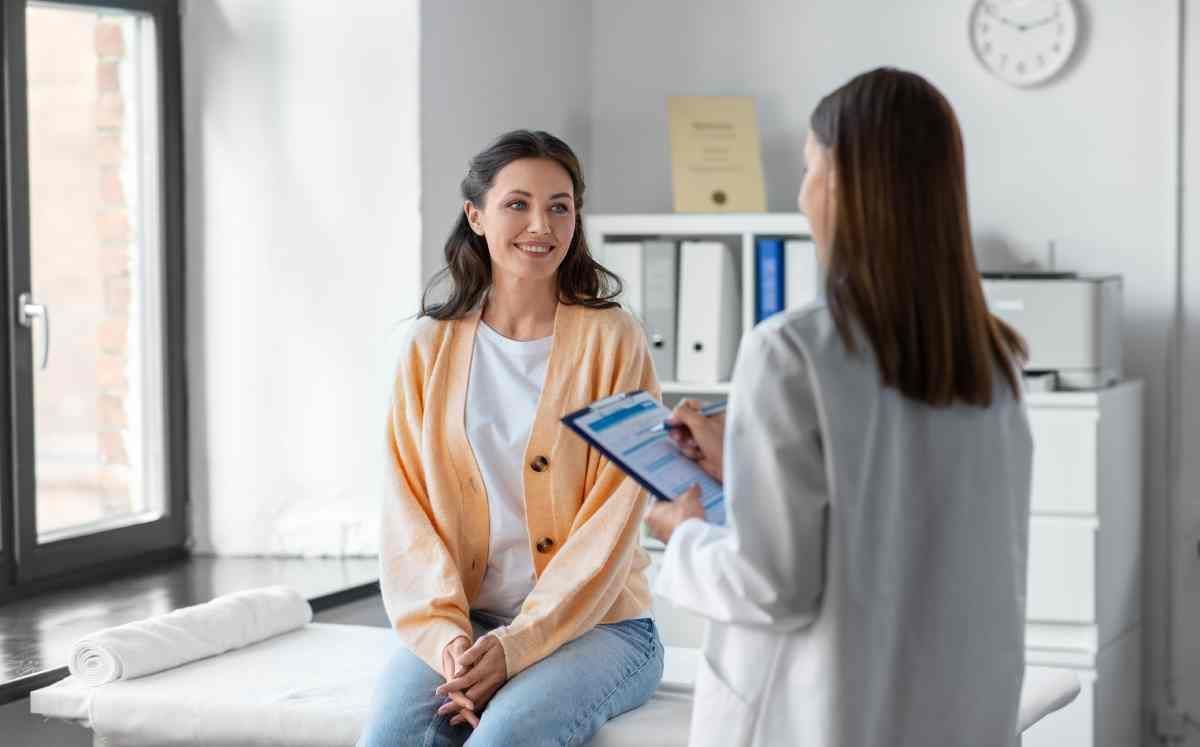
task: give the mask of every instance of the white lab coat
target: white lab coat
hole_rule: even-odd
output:
[[[805,747],[987,747],[1013,744],[1023,672],[1025,580],[1032,445],[1026,412],[997,371],[994,403],[989,407],[929,407],[881,386],[871,347],[862,337],[857,355],[846,350],[824,305],[772,316],[744,338],[736,366],[725,434],[725,484],[730,520],[725,528],[690,520],[680,525],[667,545],[655,592],[708,619],[691,727],[691,745],[795,745]]]

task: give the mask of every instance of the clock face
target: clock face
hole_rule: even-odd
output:
[[[1017,86],[1032,86],[1050,79],[1065,66],[1075,46],[1078,26],[1076,11],[1072,0],[976,0],[970,16],[970,38],[975,54],[983,65],[997,77]]]

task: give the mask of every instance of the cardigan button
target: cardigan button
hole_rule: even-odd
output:
[[[539,473],[545,471],[549,465],[549,460],[544,456],[539,455],[531,462],[530,466],[532,470]]]
[[[536,549],[538,553],[543,554],[549,553],[555,544],[554,539],[547,537],[542,537],[536,544]]]

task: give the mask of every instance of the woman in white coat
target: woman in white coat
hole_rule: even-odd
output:
[[[693,491],[650,509],[650,532],[668,544],[654,591],[708,620],[690,735],[692,745],[801,745],[805,747],[985,747],[1013,745],[1023,670],[1024,596],[1032,442],[1021,396],[1018,366],[1025,353],[1021,338],[987,311],[973,255],[960,130],[950,105],[930,83],[911,73],[881,68],[859,76],[822,100],[814,112],[805,151],[808,168],[799,197],[827,276],[824,299],[810,307],[779,314],[760,324],[741,342],[727,420],[700,417],[693,402],[682,403],[673,416],[689,428],[679,440],[685,451],[725,484],[729,525],[707,525]]]

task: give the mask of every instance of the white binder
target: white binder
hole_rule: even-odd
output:
[[[680,249],[677,357],[676,376],[679,381],[694,384],[708,384],[729,381],[740,337],[741,287],[737,258],[732,247],[718,241],[684,241]]]
[[[614,299],[640,320],[643,312],[643,243],[636,241],[604,242],[601,252],[596,258],[604,267],[615,274],[622,280],[623,292]]]
[[[678,247],[674,241],[653,240],[645,242],[628,241],[606,242],[596,257],[605,267],[619,276],[623,283],[623,292],[615,299],[643,324],[659,381],[672,381],[675,377],[676,359]]]
[[[644,328],[654,363],[657,376],[660,381],[672,381],[676,378],[677,300],[678,261],[679,248],[674,241],[647,241],[643,248],[642,303]]]
[[[815,243],[810,240],[790,239],[785,242],[785,285],[784,294],[785,308],[792,309],[807,305],[815,301],[819,296],[823,279],[817,260]]]

